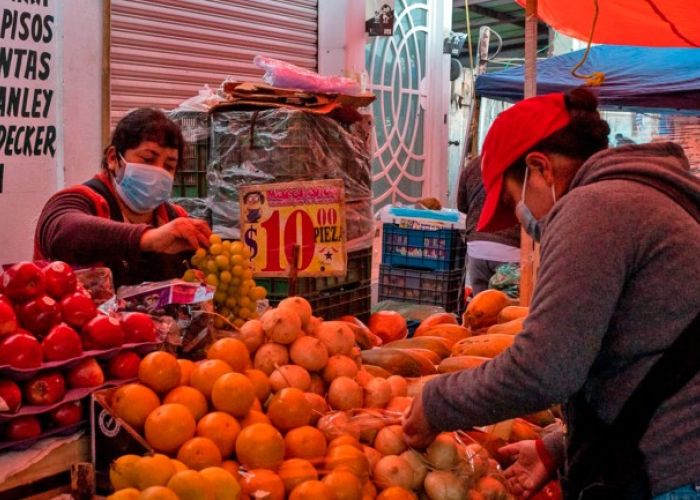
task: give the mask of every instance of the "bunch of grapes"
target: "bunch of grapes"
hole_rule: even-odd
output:
[[[238,327],[242,326],[247,320],[257,318],[257,301],[264,299],[266,295],[266,288],[256,285],[250,265],[250,250],[240,241],[223,241],[219,235],[211,234],[209,251],[199,248],[191,260],[193,266],[203,273],[205,282],[216,289],[214,300],[216,312]],[[193,268],[185,272],[184,280],[189,281],[197,281],[197,274]],[[214,327],[221,328],[226,328],[226,322],[220,318],[216,318]]]

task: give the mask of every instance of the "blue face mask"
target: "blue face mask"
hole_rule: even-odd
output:
[[[122,201],[132,210],[137,213],[146,213],[151,211],[167,200],[171,194],[174,180],[172,175],[162,168],[140,163],[129,163],[120,155],[125,164],[121,173],[115,180],[115,188]]]
[[[539,243],[542,235],[542,230],[540,222],[532,213],[525,203],[525,196],[529,169],[526,168],[525,176],[522,189],[521,199],[517,204],[515,210],[516,217],[525,231],[534,241]],[[556,195],[554,185],[551,186],[553,199],[556,203]]]

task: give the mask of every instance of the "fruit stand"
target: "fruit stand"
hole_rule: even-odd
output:
[[[409,449],[403,441],[401,419],[424,382],[440,373],[475,367],[506,349],[520,330],[528,309],[514,306],[504,293],[492,289],[473,299],[462,320],[452,313],[435,313],[424,319],[409,339],[406,319],[392,311],[375,312],[366,324],[351,315],[334,318],[318,318],[307,300],[298,296],[283,299],[274,307],[264,308],[264,292],[246,273],[245,263],[234,274],[245,289],[236,288],[230,297],[250,299],[250,312],[234,319],[226,309],[228,297],[216,296],[214,279],[229,271],[235,254],[246,260],[246,249],[214,235],[208,251],[193,256],[194,267],[181,283],[120,290],[121,305],[132,311],[96,304],[65,263],[21,263],[7,268],[2,276],[3,345],[19,347],[2,349],[3,449],[17,451],[66,433],[72,438],[67,443],[4,482],[3,488],[15,495],[26,496],[31,481],[55,474],[65,482],[70,465],[91,460],[95,468],[97,492],[115,498],[407,498],[511,498],[501,471],[509,462],[497,449],[508,442],[538,438],[546,425],[556,423],[552,412],[545,412],[491,427],[439,434],[425,450]],[[205,339],[190,337],[196,348],[175,342],[163,314],[174,306],[144,300],[144,290],[169,290],[167,302],[173,300],[177,286],[209,289],[199,298],[211,305]],[[68,284],[56,290],[50,284],[52,273],[59,273]],[[224,256],[229,265],[210,270]],[[193,332],[184,327],[179,333],[181,341]],[[52,482],[39,483],[42,490],[50,490]],[[41,313],[29,314],[40,305]]]

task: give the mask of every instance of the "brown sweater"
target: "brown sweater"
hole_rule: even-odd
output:
[[[183,261],[188,255],[164,255],[140,251],[140,241],[144,232],[154,225],[136,224],[98,217],[94,204],[87,196],[77,192],[62,192],[52,197],[44,207],[38,221],[35,239],[35,243],[43,256],[51,260],[62,260],[74,266],[86,266],[103,265],[110,268],[113,273],[115,287],[136,284],[147,281],[159,281],[179,277],[184,271]],[[121,213],[115,217],[121,220]]]
[[[520,226],[516,225],[510,228],[495,232],[477,232],[476,227],[482,210],[485,197],[485,190],[482,181],[480,163],[482,158],[478,157],[468,162],[460,174],[457,199],[457,207],[459,211],[467,215],[466,224],[466,231],[467,241],[490,241],[514,247],[520,247]]]

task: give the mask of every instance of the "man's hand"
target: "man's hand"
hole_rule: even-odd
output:
[[[422,394],[418,394],[413,400],[412,404],[404,415],[403,420],[404,441],[413,448],[422,449],[426,448],[434,439],[437,433],[431,426],[425,415],[422,399]]]
[[[200,247],[208,248],[211,231],[206,222],[197,219],[180,217],[160,227],[147,230],[142,236],[140,244],[141,251],[169,254],[176,254],[184,251],[195,250]]]
[[[516,459],[514,463],[504,471],[504,475],[508,482],[511,492],[523,498],[528,498],[541,489],[547,483],[550,478],[551,474],[538,452],[535,440],[526,440],[501,447],[498,451],[502,454],[511,458]]]

